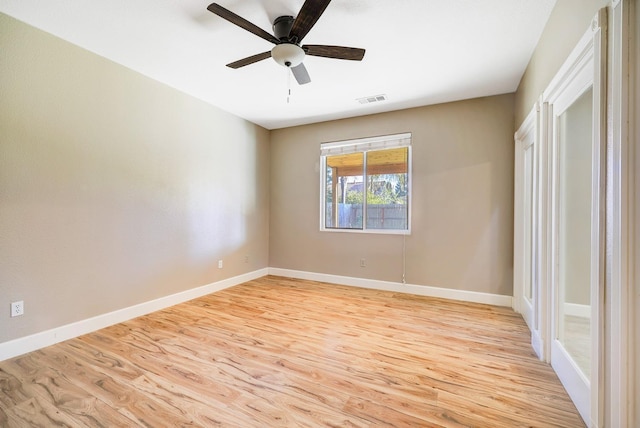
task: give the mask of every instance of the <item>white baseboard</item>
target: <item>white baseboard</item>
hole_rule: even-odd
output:
[[[218,291],[264,276],[268,274],[268,267],[258,270],[188,290],[135,305],[55,328],[6,342],[0,343],[0,361],[11,358],[85,334],[156,311],[197,298]]]
[[[252,272],[167,296],[55,328],[20,338],[0,343],[0,361],[11,358],[98,330],[125,321],[237,285],[267,275],[273,275],[381,290],[399,292],[425,296],[444,298],[454,300],[510,307],[512,306],[512,297],[493,294],[409,284],[300,271],[276,268],[264,268]]]
[[[544,350],[544,343],[538,331],[532,330],[531,331],[531,344],[533,349],[537,356],[541,361],[545,361]]]
[[[579,317],[586,318],[591,318],[591,306],[589,305],[578,304],[568,303],[564,303],[564,314],[566,315]]]
[[[422,285],[406,284],[395,282],[383,281],[352,277],[334,275],[277,268],[269,268],[268,270],[270,275],[282,276],[350,286],[397,292],[469,302],[488,304],[497,306],[512,307],[513,301],[512,296],[500,295],[462,290],[449,289]]]
[[[588,423],[591,419],[590,410],[590,404],[591,402],[589,380],[582,372],[561,343],[557,340],[553,340],[551,344],[551,364],[555,372],[584,421]],[[598,427],[597,423],[588,426]]]

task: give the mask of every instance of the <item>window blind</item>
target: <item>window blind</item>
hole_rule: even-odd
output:
[[[411,133],[398,134],[382,136],[371,137],[360,139],[321,143],[320,148],[321,156],[338,155],[359,152],[411,146]]]

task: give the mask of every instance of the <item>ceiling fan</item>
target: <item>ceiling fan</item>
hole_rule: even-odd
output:
[[[289,16],[278,16],[273,23],[273,35],[216,3],[211,4],[206,8],[211,12],[236,25],[276,45],[271,50],[261,53],[227,64],[228,67],[236,69],[262,60],[271,57],[280,65],[290,68],[297,81],[300,85],[310,83],[310,77],[302,61],[307,55],[339,59],[360,61],[364,57],[365,49],[339,46],[319,45],[300,45],[301,41],[313,27],[329,4],[331,0],[306,0],[296,18]]]

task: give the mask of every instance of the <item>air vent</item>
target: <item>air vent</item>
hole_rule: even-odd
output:
[[[361,104],[367,104],[376,102],[385,101],[387,100],[387,96],[384,94],[379,94],[381,95],[370,96],[356,99]]]

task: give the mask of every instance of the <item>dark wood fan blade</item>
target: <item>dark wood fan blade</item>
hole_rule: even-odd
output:
[[[309,83],[311,81],[308,73],[303,63],[300,63],[300,64],[296,66],[291,68],[291,70],[297,82],[301,85]]]
[[[364,49],[340,46],[318,45],[305,45],[301,46],[307,55],[348,60],[359,61],[363,59],[365,53]]]
[[[258,36],[272,43],[277,44],[280,42],[276,37],[250,22],[216,3],[212,3],[207,8],[208,10],[226,20]]]
[[[261,53],[227,64],[227,67],[233,68],[235,69],[246,66],[265,59],[271,57],[271,51]]]
[[[290,32],[290,37],[295,37],[297,42],[299,44],[315,24],[329,4],[331,0],[306,0],[296,18]]]

